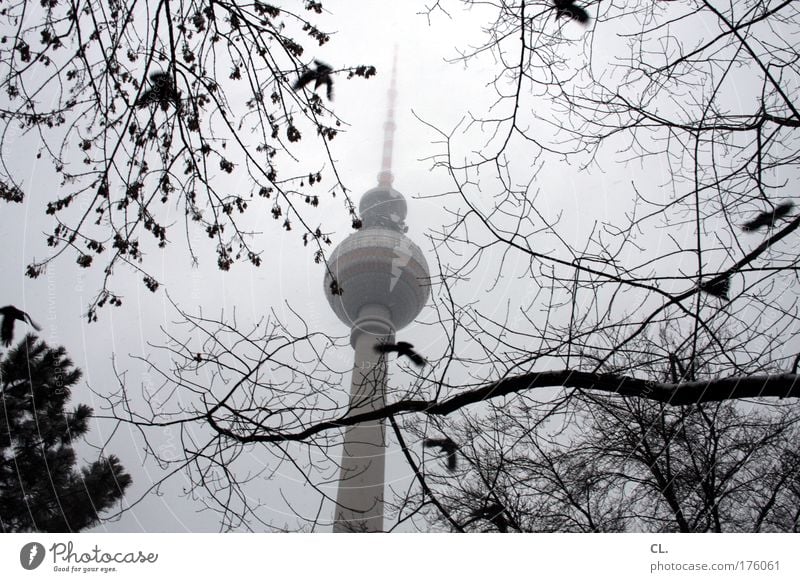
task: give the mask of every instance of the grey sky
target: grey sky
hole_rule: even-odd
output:
[[[86,323],[86,305],[99,286],[100,269],[81,270],[68,255],[50,266],[47,274],[33,281],[22,276],[26,263],[46,255],[45,234],[52,226],[42,209],[59,188],[53,173],[35,160],[35,135],[16,140],[10,158],[28,196],[22,205],[0,205],[0,233],[3,304],[19,305],[44,327],[42,337],[50,343],[63,345],[84,373],[85,385],[75,391],[72,403],[86,402],[100,413],[103,402],[93,395],[118,389],[111,358],[140,406],[145,404],[138,394],[142,386],[150,393],[162,382],[143,360],[169,367],[169,355],[153,346],[166,342],[165,332],[182,338],[186,333],[165,293],[188,313],[233,319],[245,330],[273,312],[282,320],[292,321],[295,309],[310,328],[344,338],[348,332],[332,313],[323,298],[323,270],[295,232],[285,234],[266,207],[252,218],[257,247],[266,250],[260,269],[238,263],[227,274],[217,269],[214,249],[200,230],[192,234],[201,263],[193,268],[178,225],[166,253],[151,249],[146,259],[163,286],[155,295],[144,289],[139,275],[123,268],[115,271],[115,286],[123,291],[123,307],[102,309],[97,323]],[[394,164],[395,186],[409,200],[408,235],[423,249],[433,272],[437,267],[429,236],[450,220],[458,197],[438,195],[453,191],[453,183],[441,169],[431,171],[432,156],[443,153],[442,138],[426,122],[453,136],[457,159],[475,159],[476,152],[493,141],[490,128],[468,123],[471,111],[499,117],[508,113],[509,101],[496,102],[498,93],[511,94],[511,79],[494,79],[499,65],[488,51],[468,66],[444,62],[478,41],[494,9],[477,6],[465,12],[451,2],[451,18],[435,11],[429,24],[422,1],[358,2],[329,0],[319,28],[336,32],[323,48],[307,41],[304,61],[316,58],[335,67],[374,64],[380,73],[374,79],[335,79],[335,111],[349,126],[330,143],[341,177],[354,200],[377,183],[390,68],[395,47],[399,54]],[[508,165],[509,182],[536,210],[536,251],[572,260],[566,244],[579,246],[601,221],[616,222],[635,211],[633,181],[646,186],[648,199],[662,202],[685,190],[662,157],[625,163],[627,146],[622,139],[610,142],[595,164],[583,157],[567,161],[556,153],[539,159],[538,147],[516,139]],[[535,303],[544,315],[552,298],[532,281],[525,257],[492,249],[475,262],[469,283],[454,291],[461,306],[478,301],[481,317],[506,322],[517,332],[529,331],[519,307]],[[295,514],[314,520],[319,496],[287,462],[271,475],[274,459],[264,447],[254,447],[235,465],[241,470],[266,471],[246,489],[264,508],[260,517],[278,527],[301,528]],[[217,531],[219,523],[214,511],[199,512],[203,503],[181,494],[189,485],[179,473],[169,480],[160,496],[150,495],[118,522],[102,525],[99,531]],[[152,459],[144,458],[140,434],[121,425],[108,446],[135,479],[126,500],[133,501],[164,474]],[[619,261],[644,273],[653,271],[648,261],[693,240],[691,227],[633,233],[639,246],[630,245]],[[447,338],[436,324],[437,315],[431,306],[401,335],[433,358],[445,352]],[[556,136],[557,112],[546,110],[534,92],[521,94],[528,131],[546,141]],[[334,245],[352,231],[342,197],[330,198],[324,184],[319,187],[321,220],[334,229]],[[472,176],[479,186],[468,192],[477,208],[490,211],[502,184],[488,169]],[[400,491],[409,486],[410,473],[396,445],[389,450],[387,484]],[[609,61],[625,43],[620,37],[594,39],[592,57],[599,65]],[[149,434],[165,454],[179,453],[182,445],[175,430]],[[312,457],[320,481],[326,474],[333,480],[320,484],[333,494],[335,463]],[[345,340],[331,359],[341,371],[350,367],[353,353]],[[105,442],[114,426],[100,421],[88,436],[91,443]],[[247,174],[239,171],[226,178],[228,188],[249,191]],[[582,28],[564,26],[564,34],[575,39],[573,58],[580,58]],[[662,272],[679,272],[685,259],[679,256],[659,262]],[[494,370],[461,368],[452,375],[492,378]],[[397,370],[390,381],[398,391],[410,385],[410,376]],[[349,379],[346,375],[342,386],[330,386],[331,397],[342,402]],[[745,108],[753,95],[743,90],[731,104]],[[614,307],[618,314],[639,305],[633,300]],[[466,259],[452,255],[442,257],[446,264],[458,265]],[[558,223],[561,240],[541,225]],[[496,222],[513,228],[516,216],[509,216]],[[158,405],[166,395],[160,392],[149,403]],[[332,515],[332,507],[326,503],[320,515]],[[503,277],[497,278],[500,261],[504,260]],[[464,354],[480,346],[466,344]]]

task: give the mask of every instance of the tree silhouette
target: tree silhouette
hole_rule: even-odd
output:
[[[0,363],[0,506],[0,532],[77,532],[96,525],[101,519],[100,514],[119,500],[132,481],[116,457],[112,454],[76,471],[77,458],[73,447],[77,440],[88,432],[92,409],[82,404],[69,412],[65,408],[73,387],[82,376],[66,355],[63,347],[53,348],[29,335],[7,352]]]
[[[147,17],[135,6],[89,2],[78,9],[65,3],[22,0],[0,10],[0,91],[5,97],[0,116],[0,201],[21,202],[25,196],[14,158],[17,139],[32,139],[38,161],[36,189],[47,183],[44,212],[54,218],[46,243],[52,249],[48,257],[28,263],[27,276],[37,278],[57,257],[72,255],[81,269],[103,264],[103,285],[89,303],[87,317],[94,322],[101,307],[123,303],[112,274],[118,264],[133,269],[153,293],[162,285],[149,263],[163,249],[183,239],[191,260],[199,261],[202,246],[191,236],[195,228],[212,242],[218,268],[228,271],[237,261],[261,266],[262,250],[254,243],[251,217],[272,213],[278,224],[314,245],[313,259],[322,262],[330,239],[319,218],[334,205],[358,220],[347,186],[340,181],[331,144],[343,122],[317,94],[293,91],[293,82],[305,67],[307,41],[319,48],[330,39],[314,22],[323,12],[322,2],[304,2],[296,7],[281,8],[264,3],[222,3],[206,0],[185,3],[145,2]],[[345,79],[367,78],[377,73],[372,66],[358,65],[337,69]],[[243,192],[230,192],[229,174],[246,172],[250,186]],[[332,198],[341,197],[317,208],[325,192]],[[174,221],[174,208],[182,219]]]
[[[462,419],[449,429],[471,437],[471,445],[463,455],[468,470],[457,479],[430,473],[426,482],[444,510],[425,512],[437,527],[456,530],[447,520],[453,519],[466,531],[486,531],[481,509],[489,498],[516,524],[513,531],[498,526],[488,531],[561,532],[800,532],[800,458],[796,442],[800,437],[799,406],[787,403],[776,410],[761,410],[732,401],[676,407],[635,398],[584,394],[572,400],[564,411],[574,428],[555,435],[553,430],[531,429],[541,418],[524,419],[517,407],[501,409],[505,422],[490,418]],[[513,440],[514,446],[497,446],[501,439]],[[424,507],[421,493],[411,505]],[[553,416],[543,424],[553,426]]]

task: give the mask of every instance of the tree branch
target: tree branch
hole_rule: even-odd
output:
[[[563,387],[602,391],[623,396],[644,398],[675,406],[736,399],[765,397],[800,398],[800,375],[789,373],[747,376],[736,376],[712,380],[677,383],[660,383],[627,376],[566,370],[535,372],[501,380],[475,389],[466,391],[439,402],[422,400],[402,400],[379,409],[334,420],[320,422],[296,433],[249,434],[245,435],[238,434],[217,424],[211,413],[205,416],[213,428],[221,434],[240,442],[271,442],[302,441],[321,432],[385,418],[398,414],[413,412],[445,416],[467,406],[486,400],[539,388]]]

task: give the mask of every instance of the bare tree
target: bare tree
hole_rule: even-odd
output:
[[[321,2],[306,1],[291,9],[260,2],[234,3],[206,0],[186,2],[145,1],[132,3],[92,0],[67,3],[20,0],[5,3],[0,16],[2,74],[0,89],[8,98],[0,110],[0,198],[15,203],[23,200],[22,179],[30,174],[30,159],[25,160],[27,174],[20,171],[19,139],[31,139],[37,158],[53,165],[52,181],[40,170],[36,188],[51,188],[60,180],[58,192],[47,198],[45,212],[54,217],[54,228],[46,240],[53,253],[29,264],[26,275],[37,278],[54,258],[71,253],[82,269],[103,261],[104,281],[87,312],[90,322],[97,318],[97,307],[121,304],[121,292],[113,290],[112,271],[122,263],[138,272],[147,288],[154,292],[160,284],[144,257],[184,237],[192,261],[199,259],[189,232],[199,227],[214,242],[218,267],[226,271],[238,260],[260,266],[263,250],[254,244],[254,212],[271,215],[285,230],[293,230],[314,248],[314,260],[322,263],[329,234],[317,216],[320,196],[342,194],[344,207],[358,223],[355,208],[334,164],[329,144],[343,124],[317,92],[292,88],[311,60],[303,44],[324,45],[330,36],[314,24],[323,9]],[[374,67],[363,65],[331,69],[328,81],[376,74]],[[245,192],[232,192],[228,176],[235,171],[250,177]],[[173,209],[179,210],[177,224],[171,216]]]
[[[492,112],[473,112],[457,129],[434,128],[446,148],[431,163],[450,177],[453,220],[432,238],[448,259],[442,287],[449,378],[478,368],[497,380],[481,386],[480,376],[449,399],[463,403],[479,394],[493,401],[483,413],[463,414],[461,425],[437,425],[457,441],[483,444],[462,450],[471,467],[463,479],[419,475],[443,509],[432,512],[439,524],[497,531],[797,531],[797,340],[796,233],[800,220],[793,211],[798,126],[796,46],[786,38],[797,26],[797,7],[788,2],[715,3],[702,0],[688,3],[582,3],[592,18],[588,31],[554,17],[551,2],[502,2],[494,8],[484,37],[456,60],[468,66],[487,66],[487,53],[497,62]],[[472,278],[488,281],[485,290],[495,303],[466,301],[459,282]],[[556,184],[574,184],[578,215],[565,204],[574,196],[541,192],[540,184]],[[591,184],[622,166],[626,176],[611,189]],[[517,278],[528,293],[509,296],[506,280]],[[428,507],[424,495],[402,509]],[[787,401],[759,400],[758,396],[794,397]],[[437,2],[429,17],[447,8]]]
[[[677,406],[651,400],[582,390],[559,402],[561,409],[520,398],[478,415],[462,415],[438,426],[462,444],[459,451],[467,467],[453,477],[426,463],[420,477],[428,488],[405,500],[399,514],[423,513],[435,527],[459,531],[532,532],[604,532],[627,531],[675,532],[797,532],[800,527],[800,467],[797,442],[800,429],[798,401],[733,400]],[[636,371],[655,378],[675,375],[676,368],[656,372],[644,361]],[[409,427],[414,434],[425,433],[425,426]],[[650,350],[639,342],[644,358]],[[434,498],[441,507],[431,507]]]
[[[560,444],[536,431],[505,433],[506,440],[517,434],[516,444],[499,451],[489,446],[475,446],[472,469],[460,478],[436,489],[434,494],[468,531],[504,531],[480,512],[490,506],[502,506],[506,521],[515,525],[507,531],[583,532],[646,531],[671,532],[723,532],[798,531],[798,505],[797,407],[781,411],[781,415],[760,413],[728,402],[675,408],[627,398],[596,397],[587,402],[582,414],[576,413],[578,436]],[[445,525],[442,516],[434,513],[436,522]]]

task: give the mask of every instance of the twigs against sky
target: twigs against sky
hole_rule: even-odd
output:
[[[126,265],[154,293],[163,283],[152,263],[167,247],[189,262],[210,253],[219,268],[226,271],[239,261],[261,266],[265,251],[253,237],[262,230],[264,216],[273,216],[277,227],[312,244],[309,261],[324,262],[333,227],[325,227],[322,215],[336,205],[357,224],[357,213],[348,188],[340,178],[330,142],[346,124],[317,93],[293,90],[295,80],[331,36],[319,28],[323,10],[320,2],[306,2],[295,10],[260,3],[138,1],[131,3],[86,1],[75,4],[21,0],[5,7],[0,16],[3,46],[0,89],[9,100],[0,110],[0,185],[5,201],[20,203],[26,198],[24,184],[32,183],[41,212],[54,217],[46,242],[51,252],[44,258],[28,257],[27,276],[37,278],[57,257],[72,257],[80,268],[102,267],[101,287],[88,305],[87,318],[95,322],[99,308],[109,305],[121,306],[124,293],[113,283],[115,267]],[[369,78],[377,72],[371,65],[330,67],[326,74],[329,90],[333,79]],[[19,150],[34,151],[37,162],[20,155]]]

